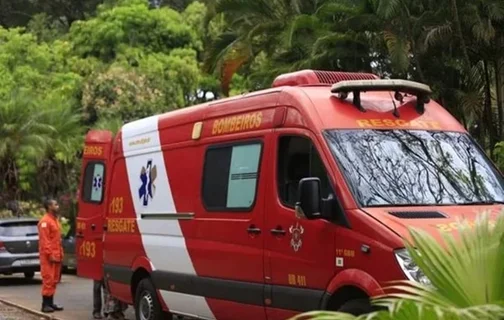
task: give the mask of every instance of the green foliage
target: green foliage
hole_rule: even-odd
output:
[[[93,56],[107,62],[112,61],[130,47],[142,49],[141,53],[167,53],[176,48],[198,48],[202,45],[197,40],[196,32],[184,22],[182,15],[172,9],[166,8],[154,10],[149,10],[147,1],[141,0],[120,0],[118,5],[108,9],[100,10],[96,17],[85,21],[76,21],[71,27],[69,35],[76,53],[82,57]]]
[[[35,35],[39,42],[52,42],[62,36],[66,31],[66,26],[62,24],[62,22],[58,20],[54,20],[49,16],[45,13],[41,13],[33,16],[27,26],[27,30],[32,34]]]
[[[19,215],[22,216],[30,217],[35,218],[41,218],[45,212],[41,205],[35,202],[31,201],[19,201],[18,204]],[[13,218],[16,214],[9,210],[0,210],[0,218]]]
[[[200,77],[200,73],[196,57],[196,51],[189,48],[180,48],[172,50],[169,54],[156,53],[142,57],[138,62],[138,68],[148,79],[150,84],[159,90],[162,94],[163,99],[162,104],[164,107],[163,111],[168,111],[171,109],[183,107],[189,103],[190,96],[194,94],[197,89]]]
[[[54,159],[52,166],[54,168],[67,165],[75,161],[75,154],[82,147],[83,131],[81,124],[81,117],[78,111],[78,99],[83,77],[66,63],[77,62],[81,59],[70,57],[70,47],[68,42],[57,40],[50,44],[39,40],[32,34],[21,28],[7,30],[0,28],[0,131],[2,138],[0,145],[0,172],[2,172],[2,189],[11,200],[26,191],[34,191],[34,187],[39,188],[48,182],[42,179],[42,185],[39,179],[48,173],[38,174],[40,168],[46,168],[45,157]]]
[[[202,2],[195,1],[190,4],[182,13],[182,17],[187,24],[191,26],[192,30],[194,30],[197,36],[200,41],[205,37],[206,30],[205,29],[205,19],[207,15],[207,8]]]
[[[162,3],[163,6],[167,6],[178,11],[183,11],[187,6],[191,4],[194,0],[163,0]]]
[[[0,0],[0,145],[0,217],[12,214],[2,209],[9,200],[20,200],[20,214],[39,217],[43,212],[38,203],[44,195],[59,197],[62,209],[64,234],[76,216],[75,195],[79,181],[82,145],[85,132],[90,128],[106,129],[116,133],[125,122],[205,101],[209,96],[234,95],[269,87],[278,74],[306,68],[366,72],[375,72],[381,76],[407,78],[428,83],[434,90],[434,98],[440,102],[468,128],[476,128],[473,134],[503,170],[504,166],[504,23],[504,8],[502,0],[431,1],[385,0],[164,0],[161,9],[150,8],[148,0],[26,0],[10,1]],[[435,289],[410,283],[400,284],[403,293],[375,300],[390,309],[370,316],[376,319],[487,319],[503,317],[504,285],[503,224],[502,217],[492,230],[483,219],[473,231],[464,231],[458,244],[448,237],[445,248],[420,231],[412,231],[413,244],[407,244],[413,258],[433,283]],[[356,319],[348,315],[327,312],[303,315],[319,319]]]
[[[497,143],[495,148],[494,151],[494,158],[495,156],[497,166],[500,168],[501,172],[504,172],[504,141],[500,141],[502,142]]]
[[[80,88],[81,77],[66,65],[69,54],[69,47],[66,42],[58,41],[50,45],[47,43],[38,43],[36,38],[33,34],[25,32],[23,28],[11,29],[6,29],[0,28],[0,99],[7,99],[10,94],[15,90],[21,92],[26,91],[33,95],[39,95],[45,97],[53,95],[60,96],[64,95],[71,96],[75,96]]]
[[[117,117],[106,118],[104,117],[102,118],[101,118],[94,124],[93,129],[100,130],[106,130],[110,131],[114,134],[116,134],[121,128],[124,123],[124,121]]]
[[[201,56],[206,29],[206,7],[202,2],[188,1],[173,2],[177,11],[168,6],[152,10],[144,0],[111,0],[107,1],[87,0],[74,4],[65,0],[54,2],[42,0],[33,0],[27,8],[35,11],[30,21],[23,22],[20,28],[0,28],[0,133],[2,137],[0,144],[0,208],[10,200],[29,198],[38,202],[42,196],[72,195],[76,192],[80,170],[80,156],[85,132],[90,128],[105,128],[115,132],[126,122],[203,101],[207,92],[217,92],[219,82],[215,78],[200,71]],[[75,212],[71,203],[66,211]],[[9,10],[18,8],[6,6]]]
[[[414,229],[410,232],[412,241],[405,244],[414,261],[424,273],[432,281],[432,286],[426,286],[415,282],[405,281],[391,287],[398,293],[375,298],[374,304],[388,308],[367,316],[355,317],[335,312],[315,312],[302,315],[292,319],[325,319],[329,320],[364,319],[465,319],[498,319],[504,317],[504,211],[501,211],[496,220],[491,220],[490,213],[481,213],[472,228],[472,223],[465,220],[460,222],[464,226],[457,235],[443,234],[444,241],[440,243],[425,231]]]
[[[397,295],[417,302],[429,304],[447,308],[469,308],[475,306],[491,304],[498,304],[504,302],[504,210],[496,221],[491,221],[488,213],[478,217],[473,231],[468,221],[463,221],[464,228],[459,234],[459,239],[454,238],[450,233],[443,236],[446,249],[431,236],[423,230],[411,230],[413,243],[407,243],[407,247],[414,261],[431,281],[435,289],[412,284],[413,288],[409,288],[405,286],[399,287],[409,291],[409,293]]]
[[[82,99],[82,103],[87,121],[88,120],[94,121],[95,119],[117,117],[125,121],[129,121],[156,113],[156,108],[160,103],[162,93],[158,90],[150,87],[145,76],[119,66],[113,66],[104,72],[91,77],[88,80],[84,85]]]
[[[83,19],[94,12],[98,4],[104,1],[102,0],[81,0],[77,1],[71,0],[30,0],[30,4],[39,12],[43,12],[53,18],[64,22],[69,25],[76,20]]]

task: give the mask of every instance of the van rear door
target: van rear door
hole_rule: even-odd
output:
[[[107,169],[113,138],[111,131],[93,130],[88,133],[86,137],[83,155],[79,201],[79,208],[76,226],[76,244],[77,272],[78,276],[97,280],[101,280],[103,276],[103,246],[104,218],[106,206],[105,192],[107,177]]]

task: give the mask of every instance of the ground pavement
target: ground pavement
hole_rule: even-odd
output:
[[[55,303],[60,304],[66,309],[62,312],[53,313],[55,316],[62,320],[88,320],[92,319],[92,290],[93,284],[91,280],[80,278],[73,275],[63,275],[62,282],[58,285],[57,292],[55,296]],[[34,280],[27,280],[20,276],[0,276],[0,298],[23,306],[40,312],[41,302],[40,292],[41,286],[40,274],[37,273]],[[133,308],[130,306],[126,312],[126,318],[129,320],[135,320]],[[0,311],[0,320],[2,318]]]
[[[41,318],[37,315],[32,314],[21,309],[5,304],[0,302],[0,320],[45,320],[45,318]]]

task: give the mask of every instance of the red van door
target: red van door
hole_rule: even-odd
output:
[[[106,206],[105,192],[107,177],[107,166],[112,140],[112,134],[108,131],[90,131],[87,136],[84,148],[81,178],[81,184],[79,192],[79,207],[76,225],[76,246],[77,268],[77,276],[98,280],[102,279],[103,275],[103,235],[104,217]]]
[[[294,207],[297,197],[298,183],[302,178],[313,177],[320,177],[323,196],[327,198],[327,193],[332,193],[332,188],[323,163],[309,133],[303,130],[289,129],[276,130],[275,139],[275,149],[270,153],[275,155],[275,162],[268,175],[268,184],[270,188],[267,194],[268,210],[267,208],[265,231],[265,249],[268,260],[266,272],[268,273],[265,293],[270,302],[266,310],[268,319],[285,319],[304,311],[317,310],[327,285],[334,275],[335,270],[334,225],[325,220],[303,220],[296,217]]]

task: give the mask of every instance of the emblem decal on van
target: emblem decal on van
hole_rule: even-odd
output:
[[[102,178],[98,173],[98,175],[94,177],[93,182],[93,187],[95,191],[99,191],[101,189],[102,185]]]
[[[302,245],[302,241],[301,236],[304,232],[304,228],[297,221],[295,227],[294,225],[290,226],[289,231],[290,232],[292,236],[290,244],[294,251],[298,252]]]
[[[152,166],[152,160],[148,160],[145,168],[143,165],[140,174],[140,179],[142,183],[139,189],[139,199],[143,201],[143,206],[148,206],[149,198],[153,199],[155,192],[155,185],[154,183],[156,179],[157,175],[157,169],[156,165]]]

